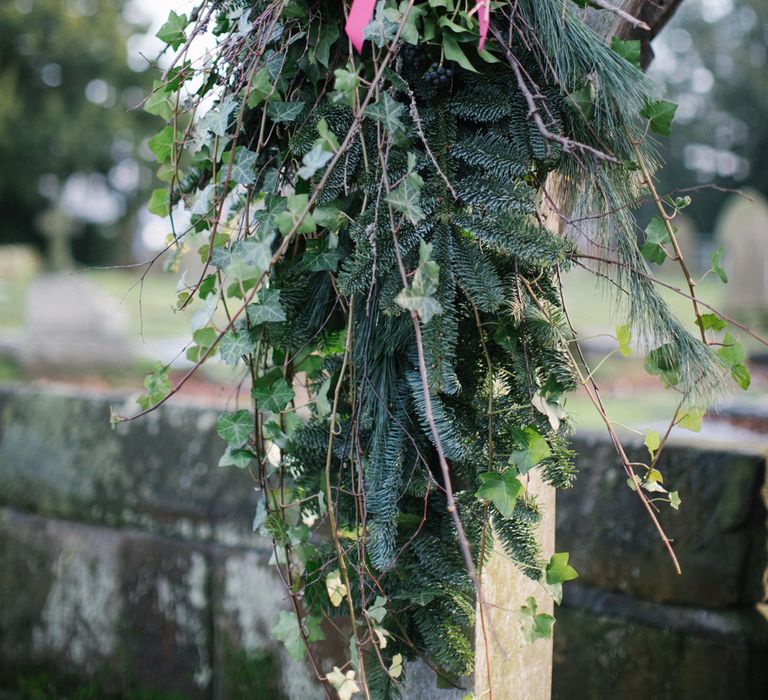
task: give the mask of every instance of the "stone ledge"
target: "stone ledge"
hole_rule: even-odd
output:
[[[664,507],[659,518],[672,539],[684,573],[676,576],[664,547],[635,494],[626,486],[625,477],[612,445],[606,439],[580,435],[573,440],[579,474],[573,489],[557,494],[557,551],[568,551],[582,583],[655,601],[710,607],[744,606],[763,600],[763,576],[766,560],[766,512],[760,493],[765,477],[765,455],[732,449],[699,448],[669,444],[659,465],[669,489],[678,489],[684,502],[678,512]],[[632,461],[644,461],[648,456],[641,445],[629,445],[627,452]]]

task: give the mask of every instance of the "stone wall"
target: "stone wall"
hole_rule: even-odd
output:
[[[135,688],[148,688],[178,699],[288,698],[302,700],[320,696],[306,666],[292,661],[268,633],[287,598],[270,561],[269,544],[250,531],[257,498],[247,472],[216,467],[222,446],[214,431],[215,411],[176,404],[112,431],[108,423],[110,406],[125,414],[124,400],[9,388],[0,392],[0,688],[12,688],[21,676],[44,669],[55,674],[96,677],[101,686],[127,698]],[[581,474],[576,487],[558,500],[558,550],[568,550],[581,579],[567,586],[564,604],[556,614],[554,696],[561,698],[768,697],[768,624],[754,606],[762,597],[762,575],[765,565],[765,512],[760,498],[765,458],[755,453],[672,447],[665,459],[664,474],[678,486],[685,500],[679,514],[665,514],[665,522],[676,541],[685,575],[676,577],[656,536],[624,480],[607,443],[582,437],[575,442]],[[448,700],[464,694],[435,690],[430,672],[412,671],[407,697]],[[333,664],[334,648],[320,651],[326,664]]]

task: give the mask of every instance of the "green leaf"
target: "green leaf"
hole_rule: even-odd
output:
[[[302,661],[305,653],[305,646],[301,636],[296,615],[292,612],[281,610],[278,614],[278,621],[271,631],[271,635],[283,643],[290,657],[297,661]]]
[[[224,335],[219,343],[219,353],[222,361],[231,366],[235,366],[243,356],[247,355],[254,350],[254,345],[247,330],[242,329],[237,331],[229,331]]]
[[[288,122],[293,122],[301,113],[304,109],[306,103],[302,101],[292,101],[288,102],[276,101],[267,103],[267,115],[272,121],[277,123]]]
[[[673,509],[678,510],[681,504],[681,500],[677,491],[670,491],[669,494],[670,504]]]
[[[525,474],[544,460],[551,456],[551,449],[541,434],[534,427],[526,427],[519,440],[524,444],[524,448],[512,452],[509,459],[510,464],[515,465],[521,474]]]
[[[168,216],[170,212],[170,192],[169,188],[159,188],[152,191],[147,207],[148,211],[151,213],[164,218]]]
[[[731,372],[732,377],[736,382],[738,386],[744,390],[749,388],[751,381],[750,373],[744,363],[746,356],[744,348],[730,333],[726,333],[723,342],[723,347],[719,348],[717,353]]]
[[[702,428],[702,419],[706,412],[705,410],[694,407],[690,407],[677,421],[677,426],[694,432],[700,432]]]
[[[670,243],[669,233],[667,228],[663,221],[658,217],[654,216],[649,223],[645,230],[645,242],[640,246],[640,250],[644,257],[649,261],[661,264],[665,261],[667,254],[662,244]]]
[[[253,454],[249,449],[233,448],[228,445],[219,461],[218,466],[221,467],[234,466],[241,469],[246,469],[249,465],[253,458]]]
[[[163,163],[169,160],[174,152],[175,129],[172,125],[168,125],[148,141],[148,146],[154,155],[158,163]]]
[[[386,197],[386,201],[392,205],[395,209],[403,213],[412,224],[416,224],[423,219],[425,215],[420,206],[420,193],[423,182],[422,178],[417,173],[413,172],[408,174],[400,185]]]
[[[259,291],[257,297],[258,301],[248,305],[247,310],[248,319],[254,325],[260,325],[266,323],[275,323],[285,321],[286,317],[285,313],[280,303],[280,290],[272,288],[262,287]]]
[[[613,37],[611,43],[611,49],[620,56],[637,68],[641,68],[641,44],[640,40],[622,40],[617,37]]]
[[[632,352],[630,345],[632,338],[631,326],[627,323],[622,325],[616,326],[616,333],[619,346],[619,351],[622,356],[629,357]]]
[[[276,219],[276,223],[282,235],[287,235],[297,226],[297,233],[314,233],[316,225],[310,212],[302,219],[301,217],[307,206],[309,201],[309,195],[304,193],[287,196],[286,203],[287,209],[279,214]]]
[[[261,240],[253,237],[243,240],[237,241],[222,258],[224,273],[230,280],[237,280],[241,282],[258,277],[270,268],[272,253],[271,244],[274,237],[274,233],[269,233]]]
[[[374,620],[379,624],[381,624],[386,616],[387,612],[386,605],[387,601],[386,597],[376,596],[374,603],[366,612],[368,617]]]
[[[406,129],[401,121],[401,117],[405,110],[405,106],[399,103],[386,92],[382,92],[380,98],[374,103],[367,106],[364,113],[365,115],[374,119],[380,123],[392,134]]]
[[[324,167],[333,156],[332,152],[325,149],[324,144],[319,140],[311,150],[304,155],[302,159],[302,167],[298,169],[297,174],[302,179],[308,180],[314,176],[317,171]]]
[[[695,323],[704,330],[709,330],[720,331],[726,327],[727,323],[714,313],[707,313],[701,315],[699,319],[696,319]]]
[[[229,412],[223,413],[218,416],[216,424],[216,430],[219,436],[231,447],[238,448],[246,444],[254,428],[254,420],[249,410],[243,409],[233,413]]]
[[[534,597],[530,596],[527,601],[527,605],[521,607],[520,612],[521,626],[523,634],[523,638],[526,643],[532,643],[539,639],[550,639],[552,635],[555,618],[547,614],[537,614],[537,604]]]
[[[327,150],[333,151],[334,153],[338,151],[340,147],[340,144],[336,135],[329,127],[325,118],[321,118],[316,124],[316,128],[321,139]]]
[[[575,108],[584,118],[587,122],[591,120],[594,112],[594,89],[591,82],[588,81],[585,85],[569,94],[568,98]]]
[[[523,486],[517,477],[517,471],[513,469],[508,469],[502,473],[491,471],[479,474],[481,485],[475,495],[479,500],[491,501],[504,518],[512,516],[518,495],[523,491]]]
[[[234,95],[227,95],[215,107],[208,111],[200,121],[198,129],[200,133],[205,134],[208,130],[215,135],[221,137],[226,136],[230,120],[230,116],[233,110],[237,105],[237,101]],[[225,144],[222,141],[222,148]]]
[[[443,48],[446,59],[454,61],[466,70],[477,73],[477,69],[472,64],[462,50],[457,41],[446,34],[443,34]]]
[[[546,582],[551,585],[563,583],[577,578],[578,574],[574,568],[568,564],[569,556],[568,552],[554,553],[546,567],[545,576]]]
[[[270,78],[269,69],[265,66],[255,73],[251,81],[248,95],[247,104],[249,108],[253,109],[266,100],[275,92]]]
[[[433,316],[443,312],[442,307],[434,296],[437,290],[439,278],[439,265],[431,259],[432,244],[427,244],[422,238],[420,245],[420,263],[413,277],[411,285],[400,292],[395,299],[397,304],[408,310],[417,312],[421,321],[425,324],[429,323]]]
[[[172,391],[172,386],[168,375],[169,369],[166,365],[165,367],[159,367],[145,377],[144,384],[147,393],[138,398],[137,402],[144,411],[158,403],[168,395]]]
[[[674,386],[678,384],[680,380],[679,367],[679,362],[673,345],[668,343],[649,352],[644,363],[645,370],[650,374],[660,376],[663,384],[667,387]]]
[[[351,70],[345,69],[335,69],[334,74],[335,79],[334,84],[333,102],[341,101],[350,106],[353,106],[356,92],[360,82],[360,78],[357,72],[358,69]]]
[[[648,429],[645,432],[645,436],[644,443],[648,450],[652,459],[656,451],[660,446],[661,442],[659,432]]]
[[[711,254],[712,271],[720,278],[723,283],[728,283],[728,277],[726,272],[721,263],[724,253],[724,248],[721,246]]]
[[[307,269],[312,272],[328,271],[335,271],[341,259],[341,252],[337,249],[331,249],[327,248],[327,242],[321,240],[309,242],[304,258],[304,263]]]
[[[257,161],[257,154],[242,145],[236,148],[231,174],[232,178],[236,183],[246,186],[256,184],[255,166]]]
[[[160,28],[155,36],[175,50],[179,48],[186,40],[185,29],[188,24],[188,20],[186,14],[178,15],[175,11],[171,11],[166,21]]]
[[[171,120],[172,114],[172,103],[161,81],[153,81],[153,91],[149,96],[144,103],[143,110],[150,114],[158,116],[167,121]]]
[[[670,136],[671,124],[677,108],[677,104],[664,100],[660,100],[647,103],[641,111],[641,115],[649,120],[651,130],[659,135],[666,136]]]
[[[253,385],[251,393],[260,411],[278,413],[282,411],[294,397],[294,391],[283,377],[279,368],[275,368],[256,380]]]

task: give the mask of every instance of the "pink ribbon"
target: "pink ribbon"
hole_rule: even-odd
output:
[[[363,41],[363,33],[365,28],[370,22],[373,16],[376,0],[353,0],[349,15],[344,30],[358,53],[362,53]]]
[[[467,16],[470,17],[476,13],[478,14],[480,37],[478,48],[481,51],[483,51],[489,28],[490,20],[491,0],[478,0],[474,8],[467,13]]]

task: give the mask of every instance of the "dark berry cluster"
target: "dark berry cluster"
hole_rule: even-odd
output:
[[[446,85],[453,77],[453,69],[449,67],[447,68],[436,63],[432,63],[428,70],[423,76],[424,80],[438,86]]]
[[[412,68],[418,66],[425,57],[425,52],[421,46],[409,44],[403,44],[402,53],[402,57],[405,65]]]

